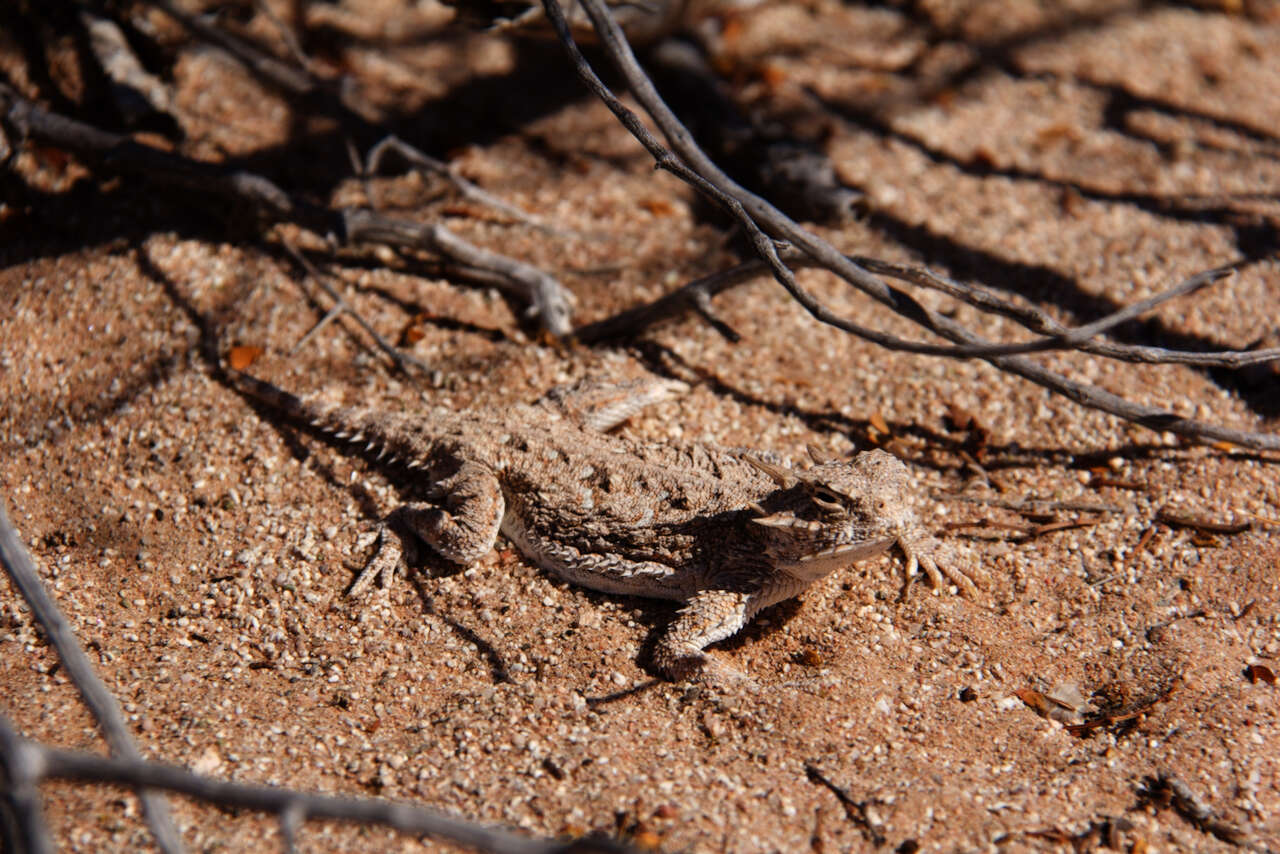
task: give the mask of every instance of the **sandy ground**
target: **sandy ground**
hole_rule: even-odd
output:
[[[817,324],[765,280],[725,294],[716,306],[744,340],[732,345],[697,318],[668,324],[625,347],[558,346],[521,327],[518,305],[384,254],[349,255],[331,268],[361,315],[435,369],[429,376],[396,376],[344,320],[293,348],[324,313],[280,243],[321,244],[283,228],[262,242],[237,213],[196,195],[157,193],[124,179],[95,180],[54,152],[26,150],[15,163],[30,192],[5,202],[0,243],[0,496],[148,756],[231,779],[412,801],[540,835],[598,833],[669,851],[997,850],[1280,850],[1280,695],[1250,665],[1280,670],[1280,541],[1280,455],[1192,444],[1086,410],[984,364],[892,354]],[[1275,5],[981,2],[875,6],[774,2],[719,23],[723,63],[758,108],[815,128],[845,181],[867,194],[862,217],[820,232],[848,251],[923,264],[1015,295],[1077,324],[1240,256],[1255,259],[1234,276],[1117,330],[1119,340],[1200,349],[1244,347],[1277,334],[1280,242],[1280,13]],[[808,442],[839,453],[885,443],[916,471],[925,521],[984,582],[977,601],[916,587],[899,603],[899,561],[888,556],[836,573],[715,650],[755,684],[725,688],[660,681],[646,666],[670,606],[572,588],[526,564],[508,544],[466,572],[436,562],[357,603],[343,597],[397,491],[377,467],[249,405],[211,375],[209,355],[234,344],[264,349],[253,369],[287,387],[397,410],[507,406],[579,377],[675,376],[692,384],[691,394],[630,422],[629,435],[757,446],[800,458]],[[579,321],[600,319],[734,260],[721,226],[561,71],[556,52],[533,53],[495,35],[433,37],[439,9],[351,1],[313,9],[321,66],[350,73],[403,136],[452,160],[485,189],[556,224],[556,235],[512,224],[415,175],[370,182],[378,206],[455,230],[555,273],[576,295]],[[149,19],[168,44],[186,154],[241,161],[322,202],[361,202],[336,127],[289,106],[216,51],[189,44],[157,13]],[[1042,362],[1133,399],[1250,430],[1276,431],[1280,381],[1265,370],[1243,375],[1049,355]],[[102,751],[99,735],[12,587],[0,581],[2,708],[31,738]],[[47,816],[64,851],[133,850],[150,845],[135,798],[123,792],[49,784]],[[279,836],[273,820],[177,801],[174,810],[192,851],[260,850]],[[436,844],[360,827],[308,824],[299,850],[435,850]],[[806,272],[801,279],[840,313],[907,336],[919,333],[829,277]],[[1217,818],[1199,822],[1141,794],[1160,773],[1183,782]],[[1251,527],[1219,534],[1158,521],[1162,512]],[[1014,325],[958,307],[954,315],[994,337],[1017,336]],[[1027,497],[1061,503],[1034,518],[994,505]],[[1046,693],[1084,709],[1039,715]],[[250,18],[247,28],[272,38],[270,22]]]

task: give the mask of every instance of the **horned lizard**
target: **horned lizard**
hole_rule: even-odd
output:
[[[387,583],[403,560],[401,541],[389,528],[413,534],[449,561],[469,566],[491,551],[500,532],[526,557],[567,581],[600,591],[674,600],[684,604],[655,647],[654,666],[670,678],[689,676],[708,661],[704,648],[739,631],[762,608],[797,595],[826,574],[897,546],[905,556],[907,581],[922,566],[936,587],[944,585],[943,574],[969,594],[975,588],[965,573],[939,566],[911,508],[911,476],[903,463],[883,450],[864,451],[847,461],[822,460],[805,469],[791,468],[766,452],[691,444],[652,444],[605,433],[644,407],[682,393],[687,387],[676,381],[650,380],[611,386],[589,383],[553,391],[535,404],[484,413],[440,410],[412,417],[303,399],[250,375],[228,371],[235,385],[246,394],[337,439],[362,444],[394,464],[422,474],[424,499],[404,503],[385,518],[375,554],[349,592],[357,596],[379,575]]]

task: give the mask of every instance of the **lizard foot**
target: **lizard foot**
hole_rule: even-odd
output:
[[[971,598],[979,598],[978,588],[973,577],[963,570],[955,568],[947,562],[939,563],[934,556],[937,550],[937,545],[933,538],[903,535],[896,543],[908,561],[904,571],[904,583],[900,596],[900,601],[905,601],[911,581],[918,568],[922,568],[935,589],[946,589],[948,579],[965,595]]]
[[[380,579],[382,588],[388,589],[394,579],[396,570],[404,561],[403,548],[399,537],[384,524],[378,532],[376,550],[359,575],[349,588],[346,594],[348,598],[358,598],[365,593],[375,580]]]

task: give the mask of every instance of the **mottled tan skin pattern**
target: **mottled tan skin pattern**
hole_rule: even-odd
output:
[[[939,568],[930,555],[930,541],[920,535],[910,503],[911,478],[903,463],[883,451],[868,451],[847,462],[826,462],[804,470],[790,469],[763,452],[698,445],[643,443],[603,433],[643,407],[682,392],[683,384],[655,380],[614,386],[588,384],[551,393],[537,404],[488,413],[435,411],[417,418],[304,400],[250,376],[232,374],[242,391],[324,432],[378,452],[395,465],[422,472],[427,500],[401,505],[388,516],[376,555],[350,591],[357,596],[380,574],[388,582],[402,559],[399,537],[387,535],[386,525],[406,529],[447,559],[467,566],[489,553],[501,531],[530,559],[568,581],[601,591],[676,600],[685,604],[657,645],[653,664],[668,677],[687,676],[707,661],[703,648],[737,632],[762,608],[791,597],[828,573],[898,545],[908,559],[908,578],[920,564],[937,587],[943,573],[969,593],[973,584],[964,573]]]

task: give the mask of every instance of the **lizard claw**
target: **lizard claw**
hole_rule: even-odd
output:
[[[908,561],[904,573],[904,583],[900,596],[900,601],[905,601],[910,583],[918,568],[923,568],[934,589],[944,589],[947,585],[947,580],[954,584],[965,595],[971,598],[978,598],[979,592],[974,580],[969,574],[946,563],[939,564],[933,555],[933,549],[916,537],[902,536],[897,543]]]
[[[373,556],[347,591],[347,597],[352,599],[361,597],[377,578],[380,578],[383,589],[389,588],[394,578],[396,569],[403,560],[403,553],[399,538],[384,526],[379,533],[377,548]]]
[[[686,654],[680,654],[670,650],[659,648],[654,657],[654,667],[666,678],[675,682],[688,680],[699,674],[709,662],[710,658],[705,652],[698,652]]]

